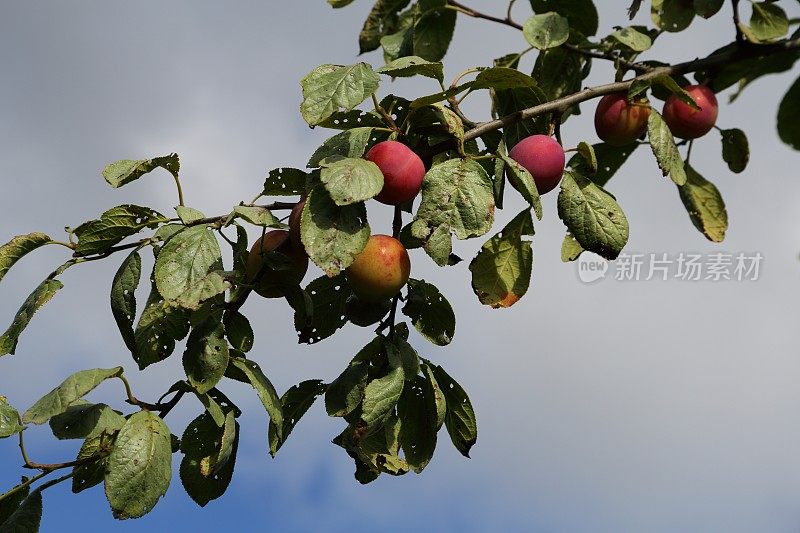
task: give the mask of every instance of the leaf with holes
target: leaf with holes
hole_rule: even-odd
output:
[[[664,176],[669,176],[678,185],[683,185],[686,181],[686,175],[682,158],[675,143],[673,135],[668,126],[659,113],[652,108],[648,121],[648,136],[653,153]]]
[[[407,463],[416,473],[420,473],[432,459],[435,450],[437,439],[437,422],[438,416],[434,389],[428,378],[421,376],[416,376],[407,383],[397,405],[398,415],[401,421],[400,442]]]
[[[224,337],[224,328],[218,317],[212,317],[201,324],[193,328],[188,338],[186,349],[183,355],[183,366],[189,382],[200,394],[208,393],[219,382],[224,375],[229,362],[229,354],[228,345]]]
[[[423,182],[421,203],[417,211],[411,233],[419,239],[427,240],[436,235],[436,231],[441,231],[448,242],[452,232],[459,240],[484,235],[491,227],[494,217],[494,198],[491,180],[483,167],[474,160],[451,159],[432,167],[426,174]],[[437,263],[441,264],[443,258],[439,255]]]
[[[312,305],[310,311],[299,310],[295,312],[294,323],[299,336],[299,343],[312,344],[331,336],[346,323],[346,302],[352,293],[343,275],[332,278],[323,276],[310,282],[306,288],[306,292],[310,297]]]
[[[181,440],[181,451],[184,455],[180,465],[179,474],[184,488],[193,501],[202,507],[223,495],[229,486],[235,467],[239,436],[239,426],[230,411],[222,428],[216,425],[208,415],[204,414],[192,421],[186,429]]]
[[[250,351],[254,343],[254,333],[251,325],[248,319],[236,310],[229,310],[225,312],[223,323],[225,328],[225,334],[232,347],[245,353]]]
[[[52,417],[49,421],[49,425],[54,436],[58,439],[85,439],[94,437],[108,429],[118,430],[125,424],[125,418],[105,404],[93,404],[84,400],[76,400],[64,412]]]
[[[372,127],[356,127],[339,133],[328,139],[317,149],[311,157],[308,163],[309,168],[318,168],[323,160],[335,157],[358,158],[362,157],[370,146],[378,141],[386,138],[386,132],[377,131]]]
[[[325,392],[327,386],[320,380],[307,380],[291,387],[281,398],[281,403],[284,415],[282,433],[282,437],[278,437],[277,426],[271,421],[269,429],[270,455],[274,457],[298,422],[313,404],[318,396]]]
[[[133,323],[136,315],[136,300],[135,293],[141,277],[141,257],[136,249],[124,260],[113,279],[110,298],[112,314],[124,341],[129,350],[136,351],[136,345],[133,327]]]
[[[445,397],[446,405],[445,425],[453,443],[461,454],[468,458],[471,449],[477,441],[477,424],[473,407],[467,394],[458,382],[453,379],[441,366],[431,365],[432,372]]]
[[[367,200],[374,197],[382,190],[384,183],[384,177],[379,167],[373,162],[358,158],[329,158],[320,163],[322,168],[320,178],[330,196],[338,206],[344,206]]]
[[[136,350],[131,353],[141,370],[152,364],[162,361],[173,353],[176,341],[183,339],[189,332],[189,313],[172,302],[164,301],[154,285],[134,331]]]
[[[174,153],[170,155],[144,160],[121,160],[110,164],[105,167],[102,172],[103,177],[112,187],[117,188],[125,185],[158,168],[162,168],[170,172],[173,176],[177,176],[180,168],[180,164],[178,155]]]
[[[185,291],[199,282],[209,273],[212,268],[221,264],[221,253],[218,242],[214,235],[212,230],[204,226],[194,226],[179,232],[166,243],[159,253],[156,261],[154,273],[155,282],[159,293],[167,300],[175,300],[182,295]]]
[[[262,195],[267,196],[291,196],[303,194],[305,190],[307,175],[304,171],[293,168],[278,168],[270,171],[264,183]]]
[[[300,82],[303,92],[303,101],[300,108],[303,117],[309,125],[313,126],[320,123],[332,115],[337,110],[349,111],[376,92],[380,82],[379,77],[367,63],[358,63],[354,65],[344,66],[327,64],[317,67],[304,77]]]
[[[472,287],[482,304],[497,308],[506,308],[513,305],[526,294],[530,283],[533,263],[533,253],[530,241],[523,240],[522,236],[530,236],[534,234],[530,210],[526,209],[519,214],[499,233],[486,242],[470,264],[469,268],[472,274]]]
[[[440,346],[445,346],[451,342],[454,335],[456,322],[454,313],[450,304],[435,286],[422,280],[408,279],[408,296],[402,312],[411,319],[414,326],[429,341]]]
[[[149,513],[168,489],[171,479],[172,440],[170,431],[162,419],[149,411],[140,411],[129,418],[117,436],[114,447],[109,457],[105,482],[105,491],[115,519],[139,518]]]
[[[549,12],[530,17],[524,24],[523,29],[523,33],[525,38],[531,46],[540,50],[545,50],[557,47],[566,42],[569,37],[569,24],[568,19],[554,12]]]
[[[566,171],[562,180],[558,200],[558,210],[559,216],[569,231],[584,249],[596,253],[609,260],[615,259],[627,243],[629,235],[629,225],[626,217],[614,198],[603,189],[576,172]]]
[[[362,251],[370,236],[370,229],[367,222],[366,209],[362,202],[345,206],[337,206],[325,188],[321,185],[314,188],[309,195],[301,216],[301,239],[310,259],[330,277],[336,276],[353,262],[355,256]]]

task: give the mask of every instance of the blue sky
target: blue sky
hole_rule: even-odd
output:
[[[365,488],[353,481],[351,460],[329,441],[341,428],[316,404],[274,461],[266,453],[266,416],[252,390],[233,383],[225,389],[245,411],[237,470],[227,496],[201,510],[184,495],[176,476],[166,498],[144,520],[114,522],[100,487],[74,497],[62,486],[46,492],[43,531],[208,531],[224,527],[294,531],[391,531],[395,530],[591,532],[620,531],[796,531],[800,522],[800,401],[796,298],[800,229],[796,222],[799,155],[779,143],[774,125],[777,102],[799,71],[762,79],[719,115],[721,127],[745,127],[751,141],[751,165],[743,175],[732,175],[719,159],[719,137],[713,132],[694,146],[693,164],[723,192],[731,221],[725,245],[711,245],[693,228],[671,183],[661,177],[650,154],[641,149],[609,184],[632,224],[629,252],[761,252],[765,257],[760,281],[750,283],[616,282],[580,283],[574,267],[558,260],[564,229],[556,214],[554,193],[544,199],[545,219],[536,225],[534,276],[529,294],[511,310],[493,311],[480,305],[470,289],[467,263],[442,272],[422,253],[412,254],[413,275],[437,284],[454,305],[459,319],[454,342],[444,350],[413,340],[420,353],[443,365],[470,392],[479,420],[479,440],[469,461],[459,456],[442,433],[435,460],[421,476],[385,477]],[[179,152],[188,204],[217,215],[258,191],[269,168],[303,165],[327,132],[306,127],[299,115],[299,79],[318,63],[354,63],[357,35],[369,1],[335,12],[322,0],[228,3],[192,1],[4,3],[0,10],[0,185],[0,240],[37,229],[54,235],[120,203],[144,204],[168,213],[175,202],[172,181],[156,174],[118,191],[107,188],[98,171],[109,161]],[[108,311],[108,289],[121,257],[68,271],[64,290],[40,313],[23,337],[16,356],[0,360],[0,393],[23,410],[73,370],[124,364],[139,397],[155,398],[181,375],[179,356],[138,375]],[[276,301],[252,301],[244,308],[256,328],[255,357],[281,391],[311,376],[331,380],[370,338],[370,331],[349,326],[337,337],[310,348],[296,346],[287,306]],[[447,77],[525,45],[517,31],[460,19],[451,55],[445,60]],[[30,290],[65,257],[56,248],[41,250],[18,265],[0,284],[0,323],[9,321]],[[723,14],[679,36],[664,36],[649,56],[683,61],[705,54],[732,36],[728,15]],[[54,442],[43,427],[29,431],[30,454],[38,461],[62,461],[76,454],[77,443]],[[0,486],[11,486],[22,472],[14,439],[0,441]],[[565,144],[594,139],[590,105],[564,127]],[[187,400],[167,420],[174,434],[200,412],[200,405]],[[601,2],[603,29],[624,22],[625,2]],[[403,81],[380,90],[422,95],[436,90],[429,80]],[[90,398],[123,407],[119,383],[107,383]],[[389,212],[370,206],[373,230],[389,231]],[[513,196],[498,217],[499,228],[523,207]],[[488,108],[477,98],[465,108],[474,117],[488,117]],[[472,258],[482,241],[458,243],[457,254]],[[475,7],[502,12],[501,2],[474,0]],[[592,81],[607,80],[610,71],[600,66]],[[375,54],[365,57],[376,66],[383,61]]]

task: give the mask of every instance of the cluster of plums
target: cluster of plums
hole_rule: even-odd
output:
[[[306,274],[309,260],[301,240],[300,227],[305,200],[301,200],[293,209],[289,217],[289,231],[275,230],[268,232],[253,244],[248,259],[247,274],[250,281],[259,279],[255,291],[262,296],[271,298],[283,296],[283,287],[289,284],[297,285]],[[365,247],[345,271],[350,287],[360,300],[370,303],[377,303],[393,297],[406,283],[410,274],[410,260],[406,249],[400,241],[391,236],[377,234],[370,237]],[[385,141],[377,144],[366,154],[366,158],[377,165],[384,177],[384,185],[376,200],[387,205],[400,205],[412,200],[419,194],[426,169],[420,157],[404,144],[394,141]],[[265,265],[265,252],[276,251],[288,257],[293,263],[292,268],[273,269]]]
[[[255,242],[248,257],[247,274],[251,282],[259,278],[255,292],[267,298],[281,297],[286,284],[298,284],[306,274],[309,260],[300,237],[300,223],[305,200],[301,200],[292,210],[289,219],[289,231],[275,230],[269,232]],[[404,245],[396,238],[386,235],[372,235],[363,250],[345,271],[349,284],[359,299],[372,304],[393,297],[406,283],[410,274],[410,260]],[[376,200],[387,205],[397,206],[412,200],[419,194],[426,169],[420,157],[404,144],[396,141],[384,141],[373,146],[364,157],[377,165],[384,177],[384,185]],[[632,143],[645,134],[650,114],[649,104],[644,101],[629,101],[625,92],[606,95],[599,101],[595,116],[595,128],[599,137],[609,145],[622,146]],[[558,186],[565,168],[565,154],[561,145],[550,136],[538,134],[524,138],[511,149],[509,156],[532,174],[539,194],[546,194]],[[674,136],[684,139],[695,139],[708,133],[715,126],[718,110],[717,98],[707,86],[694,85],[684,88],[700,109],[695,109],[671,94],[663,107],[663,117]],[[265,265],[265,252],[278,251],[292,262],[291,268],[273,269]]]
[[[642,136],[647,128],[650,111],[649,103],[641,101],[630,102],[625,92],[606,95],[600,101],[597,107],[595,117],[595,128],[598,135],[607,144],[615,146],[624,146]],[[663,117],[673,135],[682,139],[694,139],[704,136],[714,127],[718,113],[718,104],[715,95],[708,87],[701,85],[691,85],[684,88],[700,109],[696,109],[680,100],[676,95],[670,95],[666,101],[663,110]]]

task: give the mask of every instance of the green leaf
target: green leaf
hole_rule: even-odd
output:
[[[343,66],[327,64],[317,67],[304,77],[300,82],[303,92],[303,101],[300,108],[303,117],[309,125],[314,126],[321,123],[335,112],[341,109],[349,111],[376,92],[380,82],[379,77],[367,63],[358,63],[350,66]]]
[[[28,297],[16,314],[11,324],[2,336],[0,336],[0,356],[8,354],[14,355],[19,337],[24,330],[28,325],[34,314],[52,298],[59,289],[63,288],[63,284],[59,281],[54,279],[47,279],[40,284]]]
[[[443,66],[441,62],[432,62],[416,56],[406,56],[390,62],[376,70],[377,73],[384,74],[394,77],[410,77],[419,75],[435,79],[442,82],[444,78],[443,71]]]
[[[101,253],[126,238],[137,233],[146,228],[153,228],[169,220],[159,213],[149,208],[134,205],[126,204],[111,209],[103,213],[99,219],[87,222],[75,228],[74,233],[79,239],[75,250],[78,255],[89,255]]]
[[[664,87],[669,91],[680,99],[684,103],[695,109],[699,110],[700,108],[690,94],[684,89],[670,76],[660,76],[652,81],[654,84],[658,84]]]
[[[230,364],[244,373],[250,383],[256,391],[258,396],[269,415],[271,422],[276,425],[278,438],[283,438],[284,418],[281,401],[274,387],[267,377],[263,373],[258,364],[253,361],[234,357],[230,359]]]
[[[361,54],[375,50],[380,47],[380,41],[383,36],[388,35],[397,31],[399,23],[399,18],[398,13],[408,5],[411,0],[378,0],[374,5],[369,14],[366,20],[359,35],[359,46]]]
[[[707,237],[711,242],[723,242],[728,224],[728,218],[724,202],[718,189],[687,164],[686,166],[687,182],[683,185],[678,187],[680,197],[695,227]]]
[[[97,431],[86,439],[79,450],[76,461],[88,461],[73,468],[72,492],[77,494],[87,489],[98,485],[104,481],[110,453],[113,447],[117,432],[125,425],[126,421],[122,416],[119,421],[113,425],[102,429],[98,426]],[[96,460],[89,461],[91,457]]]
[[[603,143],[597,143],[592,146],[597,162],[597,168],[593,168],[592,162],[586,160],[585,156],[580,152],[571,158],[567,166],[575,170],[579,173],[590,178],[593,182],[599,186],[604,186],[619,169],[638,146],[636,143],[620,147],[613,146]]]
[[[201,394],[207,393],[219,382],[224,375],[229,362],[229,354],[228,345],[224,337],[224,326],[212,317],[201,324],[193,328],[188,338],[186,349],[183,355],[183,366],[190,384]]]
[[[238,218],[244,219],[246,221],[251,224],[264,227],[281,227],[280,221],[275,217],[271,211],[263,207],[253,206],[236,206],[233,211],[233,214]]]
[[[487,241],[470,264],[469,268],[472,274],[472,286],[481,303],[496,308],[507,308],[514,304],[525,295],[529,287],[533,263],[533,254],[530,241],[523,240],[522,236],[532,236],[534,232],[530,211],[526,209],[520,213],[505,226],[502,231]]]
[[[284,415],[282,433],[282,438],[278,437],[276,425],[271,422],[269,428],[270,453],[273,458],[284,443],[295,426],[313,404],[318,396],[325,392],[327,386],[320,380],[307,380],[291,387],[281,398],[281,403]]]
[[[477,440],[477,424],[474,411],[468,396],[464,390],[441,366],[431,365],[430,367],[437,382],[444,394],[446,402],[446,410],[445,423],[452,442],[462,455],[469,458],[469,452]]]
[[[355,361],[349,364],[347,368],[333,381],[329,385],[325,394],[325,404],[327,415],[334,417],[344,417],[355,411],[362,402],[364,395],[364,390],[367,384],[369,366],[368,362]],[[382,338],[378,337],[377,341],[382,342]]]
[[[789,29],[789,23],[788,18],[785,12],[782,8],[772,1],[752,2],[752,12],[749,26],[740,23],[739,27],[750,42],[761,43],[777,40],[787,34]]]
[[[179,232],[168,241],[161,250],[156,261],[154,273],[155,283],[159,293],[167,300],[175,300],[183,294],[186,290],[200,282],[210,271],[213,267],[221,262],[221,253],[218,242],[214,235],[212,230],[204,226],[194,226]]]
[[[648,135],[651,147],[663,176],[669,176],[678,185],[683,185],[686,181],[686,176],[683,161],[674,140],[672,133],[660,114],[656,110],[652,109],[648,121]]]
[[[441,428],[445,421],[447,408],[444,394],[433,372],[431,365],[427,362],[422,362],[421,368],[431,388],[433,395],[433,406],[435,410],[435,428],[437,431]]]
[[[498,115],[502,117],[508,116],[521,110],[539,105],[548,101],[547,95],[539,88],[530,87],[518,89],[498,90],[494,92],[494,102]],[[503,133],[506,144],[509,149],[513,148],[520,140],[534,134],[546,133],[548,128],[548,115],[543,115],[533,118],[516,121],[504,128]]]
[[[3,532],[12,533],[35,533],[39,531],[42,514],[42,496],[40,490],[35,490],[21,502],[19,506],[0,526]]]
[[[437,410],[434,390],[429,380],[422,376],[416,376],[405,386],[397,406],[398,414],[401,421],[400,442],[407,463],[416,473],[420,473],[432,459],[437,441]]]
[[[598,12],[592,0],[559,0],[555,2],[551,0],[531,0],[530,2],[533,9],[536,13],[545,13],[550,11],[554,11],[567,18],[569,22],[570,27],[577,30],[584,36],[588,37],[597,34],[599,23]]]
[[[316,279],[309,283],[305,291],[310,296],[311,308],[306,310],[299,309],[295,311],[294,323],[299,336],[298,343],[313,344],[331,336],[346,324],[346,302],[352,293],[343,274],[332,278],[325,276]]]
[[[583,248],[610,260],[616,259],[628,241],[629,227],[626,217],[614,198],[602,188],[583,176],[573,171],[566,171],[562,179],[560,192],[558,198],[558,209],[559,215],[569,231]]]
[[[246,317],[237,311],[231,310],[225,311],[224,320],[225,334],[232,347],[245,353],[249,352],[252,348],[254,343],[254,333],[249,321]]]
[[[321,180],[331,197],[338,206],[343,206],[367,200],[374,197],[382,190],[384,183],[384,178],[380,169],[375,163],[359,158],[330,158],[321,162],[322,169],[321,174]]]
[[[0,282],[15,263],[27,254],[42,246],[46,245],[52,242],[49,236],[40,232],[35,232],[26,235],[22,235],[14,237],[7,243],[0,247]]]
[[[144,160],[121,160],[107,165],[102,172],[103,177],[112,187],[117,188],[125,185],[158,168],[162,168],[170,172],[173,176],[177,176],[180,168],[179,156],[174,153],[170,155]]]
[[[491,227],[494,216],[494,200],[492,183],[484,168],[474,160],[451,159],[432,167],[424,177],[422,191],[422,200],[415,217],[412,233],[415,237],[428,241],[437,236],[449,243],[451,233],[461,240],[485,234]],[[447,259],[440,256],[435,258],[438,264],[443,265],[442,259]]]
[[[270,171],[265,181],[262,193],[265,196],[289,196],[303,194],[305,190],[307,175],[304,171],[293,168],[278,168]]]
[[[132,415],[120,431],[108,461],[105,483],[105,492],[112,509],[114,517],[118,519],[139,518],[150,512],[161,497],[165,495],[171,480],[172,439],[170,431],[162,419],[149,411],[141,411]]]
[[[152,364],[163,360],[173,353],[176,341],[183,339],[189,332],[189,315],[188,311],[179,307],[175,303],[164,300],[154,286],[136,327],[134,334],[136,350],[131,353],[141,370]]]
[[[749,145],[748,140],[745,134],[741,129],[734,128],[732,129],[720,130],[722,138],[722,156],[731,171],[735,173],[740,173],[744,171],[749,161]]]
[[[180,307],[195,311],[199,309],[202,304],[211,299],[222,294],[232,287],[224,274],[219,272],[211,272],[191,286],[187,288],[185,292],[179,296],[176,302]]]
[[[800,123],[797,119],[800,114],[800,77],[792,85],[783,98],[779,107],[777,119],[777,126],[779,135],[782,141],[796,150],[800,150]]]
[[[554,12],[549,12],[530,17],[524,24],[523,31],[524,36],[530,45],[540,50],[545,50],[559,46],[567,41],[569,37],[569,24],[568,19]]]
[[[650,36],[637,30],[636,28],[628,26],[630,27],[621,28],[612,33],[610,37],[635,52],[643,52],[651,48],[653,43]]]
[[[49,424],[54,436],[59,439],[84,439],[91,438],[110,428],[117,431],[125,424],[125,418],[105,404],[94,404],[81,400],[73,402],[63,413],[51,417]]]
[[[328,3],[334,8],[340,8],[345,7],[352,3],[355,0],[327,0]]]
[[[696,14],[706,19],[711,17],[721,10],[724,4],[724,0],[694,0],[693,5]]]
[[[39,425],[45,423],[52,417],[65,412],[70,405],[90,392],[105,380],[122,374],[122,366],[108,369],[95,369],[80,371],[71,375],[58,386],[40,399],[29,409],[24,413],[23,422],[27,424],[31,423]]]
[[[440,346],[444,346],[450,343],[454,336],[456,321],[454,313],[450,304],[435,286],[422,280],[408,279],[408,294],[405,305],[402,310],[404,314],[410,318],[417,331],[432,343]]]
[[[385,376],[375,379],[368,383],[364,390],[364,397],[362,403],[361,420],[369,430],[380,426],[393,411],[402,393],[405,380],[404,372],[401,365],[390,370]]]
[[[301,216],[301,239],[310,259],[330,277],[336,276],[353,262],[355,256],[362,251],[370,236],[370,228],[367,222],[366,208],[362,202],[346,206],[337,206],[323,185],[318,185],[310,192]]]
[[[580,91],[582,78],[582,62],[579,55],[563,48],[556,48],[538,53],[532,76],[547,99],[552,100]]]
[[[201,211],[190,207],[180,206],[175,207],[176,212],[182,223],[187,225],[196,222],[206,217]]]
[[[533,78],[513,68],[501,67],[493,67],[479,72],[476,78],[471,86],[471,90],[486,89],[509,89],[531,87],[535,87],[537,84]]]
[[[575,261],[585,250],[571,234],[567,233],[562,243],[561,254],[561,259],[564,263]]]
[[[412,46],[413,54],[431,62],[440,61],[446,54],[453,36],[457,17],[457,13],[453,10],[439,9],[429,11],[421,16],[417,21],[413,29],[412,40]]]
[[[119,330],[126,345],[132,352],[136,351],[136,345],[133,327],[133,323],[136,315],[136,300],[135,293],[141,277],[141,258],[137,248],[123,262],[115,275],[112,285],[110,298],[112,314],[117,324]]]
[[[382,132],[377,131],[372,127],[356,127],[339,133],[328,139],[317,149],[308,162],[308,167],[311,168],[319,167],[323,160],[332,158],[337,156],[341,157],[358,158],[362,157],[367,150],[367,147],[385,137]]]
[[[508,180],[514,188],[518,191],[534,210],[538,219],[541,220],[543,214],[541,200],[533,177],[528,170],[514,160],[505,155],[500,155],[505,164],[506,174]]]
[[[20,419],[18,411],[8,403],[5,397],[0,396],[0,439],[8,437],[20,432],[24,429],[19,422]]]
[[[201,507],[222,496],[229,486],[235,467],[239,436],[239,427],[233,416],[233,412],[228,412],[224,426],[219,428],[207,414],[201,415],[190,423],[181,439],[181,450],[184,454],[179,471],[182,484],[188,495]]]
[[[14,493],[2,500],[0,500],[0,525],[3,525],[14,512],[19,508],[21,504],[27,497],[30,490],[30,486],[25,486],[24,488],[20,488]],[[28,477],[23,477],[22,482],[28,481]]]
[[[651,7],[651,19],[656,26],[661,29],[670,32],[679,32],[685,30],[691,23],[695,15],[692,3],[684,0],[653,0]]]

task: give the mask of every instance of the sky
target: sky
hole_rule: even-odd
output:
[[[556,214],[556,193],[544,197],[545,220],[536,223],[534,272],[530,292],[510,310],[494,310],[481,306],[472,292],[467,262],[442,271],[419,250],[412,252],[412,276],[434,282],[453,304],[458,320],[454,342],[438,349],[417,336],[411,340],[421,354],[444,366],[469,392],[477,413],[480,437],[469,460],[460,456],[442,432],[434,461],[420,476],[384,477],[365,487],[353,480],[353,462],[329,440],[341,430],[340,420],[327,418],[320,402],[305,416],[275,460],[267,455],[266,416],[252,389],[233,382],[223,388],[245,412],[235,476],[226,496],[200,509],[185,494],[176,475],[165,499],[143,520],[114,522],[100,487],[75,496],[63,485],[46,491],[42,531],[212,531],[221,527],[288,531],[403,531],[666,532],[789,532],[800,528],[800,402],[796,291],[800,280],[800,229],[796,222],[800,155],[780,143],[774,126],[778,100],[799,73],[791,72],[760,79],[730,106],[722,94],[719,126],[744,128],[750,137],[751,163],[743,174],[733,175],[721,161],[719,135],[713,132],[695,144],[692,164],[719,187],[727,204],[731,224],[725,244],[713,245],[692,227],[672,183],[661,177],[649,150],[639,149],[609,185],[631,223],[628,253],[760,253],[764,257],[758,281],[615,281],[613,263],[605,279],[589,284],[580,281],[576,265],[559,261],[564,228]],[[309,129],[299,116],[299,79],[318,64],[357,62],[356,36],[370,3],[362,0],[335,12],[322,0],[223,3],[175,0],[168,2],[5,2],[0,5],[0,241],[35,230],[55,236],[117,204],[136,203],[169,213],[176,202],[172,179],[159,172],[117,191],[106,186],[99,172],[113,160],[180,153],[187,204],[214,216],[257,194],[270,168],[302,165],[330,132]],[[62,278],[66,287],[37,316],[22,337],[16,355],[0,359],[0,393],[22,411],[74,370],[123,364],[140,398],[156,398],[183,374],[178,355],[139,374],[107,309],[110,282],[123,256],[70,269]],[[331,381],[371,336],[371,330],[348,326],[336,336],[311,347],[296,345],[289,308],[279,301],[252,300],[243,308],[257,331],[252,354],[280,391],[311,377]],[[517,31],[461,17],[445,68],[447,77],[527,45]],[[679,61],[702,56],[732,38],[728,8],[678,36],[665,35],[645,57]],[[0,283],[0,323],[8,322],[34,286],[67,257],[63,249],[48,246],[21,261]],[[70,460],[80,443],[54,441],[46,426],[26,432],[29,453],[40,462]],[[14,438],[0,441],[0,487],[11,487],[23,472]],[[589,105],[563,127],[565,146],[595,140]],[[423,95],[437,90],[430,80],[384,82],[379,94]],[[178,435],[202,407],[189,399],[168,416],[168,425]],[[624,22],[626,2],[600,2],[602,32]],[[103,384],[90,398],[124,408],[120,383]],[[524,206],[511,190],[505,209],[497,214],[497,231]],[[369,206],[374,232],[390,232],[389,211]],[[476,96],[464,106],[469,115],[488,119],[488,106]],[[483,238],[456,244],[459,256],[473,258]],[[500,14],[506,3],[474,0],[472,6]],[[599,64],[589,83],[608,81],[611,70]],[[525,1],[514,10],[519,21],[530,15]],[[361,58],[377,67],[383,62],[378,52]],[[782,2],[797,17],[797,4]]]

